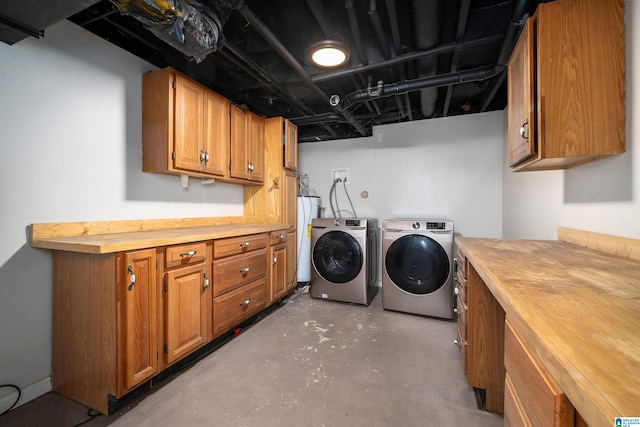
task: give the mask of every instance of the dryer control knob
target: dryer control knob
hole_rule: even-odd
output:
[[[413,228],[415,229],[419,229],[420,227],[420,223],[418,222],[414,222],[412,225]]]

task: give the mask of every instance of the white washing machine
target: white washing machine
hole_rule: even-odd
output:
[[[312,220],[311,243],[311,276],[310,293],[311,297],[368,305],[377,292],[376,281],[378,258],[378,220],[365,218],[318,218]]]
[[[447,319],[452,319],[454,314],[453,265],[453,221],[446,219],[437,218],[433,219],[394,219],[384,220],[382,230],[382,304],[384,309]]]

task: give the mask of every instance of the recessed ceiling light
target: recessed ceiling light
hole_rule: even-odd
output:
[[[350,55],[350,51],[344,44],[334,41],[326,40],[315,44],[309,49],[309,55],[312,62],[317,66],[326,68],[337,67],[346,63],[349,59]]]

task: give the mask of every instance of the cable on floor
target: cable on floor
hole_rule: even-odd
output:
[[[101,413],[89,408],[87,412],[87,414],[88,418],[83,421],[79,423],[74,425],[73,427],[78,427],[85,424],[90,421],[99,416],[102,415]]]
[[[7,413],[17,404],[20,399],[21,395],[21,390],[18,386],[11,384],[2,384],[4,385],[0,385],[0,388],[9,387],[14,388],[18,393],[17,397],[14,403],[7,409],[1,413],[0,412],[0,416],[1,416]]]

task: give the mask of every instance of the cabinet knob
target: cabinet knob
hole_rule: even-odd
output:
[[[206,158],[206,154],[205,151],[201,150],[200,155],[200,161],[201,163],[206,161],[205,158]]]
[[[249,269],[251,268],[247,267],[241,270],[240,271],[241,274],[246,274],[251,270]]]
[[[248,299],[244,300],[244,301],[240,303],[240,306],[248,306],[250,303],[250,299]]]
[[[273,264],[274,266],[277,262],[277,257],[274,256],[273,259]]]
[[[240,244],[241,247],[245,247],[245,248],[250,246],[250,242],[245,242]]]

